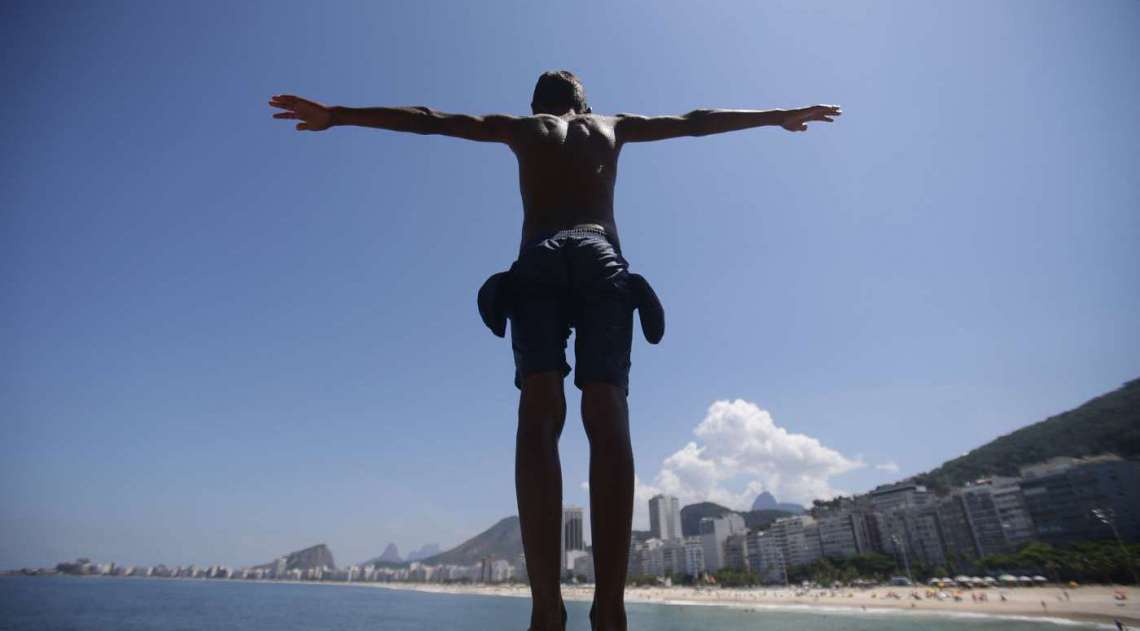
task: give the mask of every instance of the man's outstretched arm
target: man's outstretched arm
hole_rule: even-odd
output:
[[[778,125],[790,131],[807,131],[806,122],[815,121],[832,122],[835,116],[841,115],[840,107],[831,105],[818,105],[800,109],[746,110],[698,109],[681,116],[662,116],[648,117],[636,115],[619,115],[614,130],[619,142],[646,142],[686,136],[702,136],[764,126]]]
[[[350,125],[378,128],[411,133],[444,135],[478,141],[510,143],[518,117],[506,115],[477,116],[439,112],[426,107],[382,107],[356,108],[336,106],[326,106],[320,103],[292,95],[274,95],[269,102],[271,106],[287,110],[274,114],[274,118],[301,120],[296,126],[297,131],[321,131],[335,126]]]

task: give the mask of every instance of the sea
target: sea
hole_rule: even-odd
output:
[[[129,631],[140,630],[187,631],[292,631],[327,630],[350,631],[526,631],[529,617],[529,600],[515,597],[445,594],[386,589],[364,585],[279,583],[270,582],[55,576],[1,576],[0,581],[0,629],[15,631]],[[697,605],[631,604],[627,606],[630,631],[784,631],[1013,631],[1115,628],[1110,626],[1054,620],[1038,620],[976,616],[954,617],[885,610],[864,612],[836,609],[805,611],[768,609],[758,612]],[[588,602],[567,602],[570,631],[588,631]]]

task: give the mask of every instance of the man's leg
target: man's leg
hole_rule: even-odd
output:
[[[519,422],[517,434],[515,478],[522,539],[532,598],[531,631],[563,631],[562,619],[560,539],[562,524],[562,478],[558,448],[558,441],[565,421],[566,407],[562,373],[554,371],[533,374],[523,378],[519,408]]]
[[[624,389],[607,383],[589,383],[582,386],[582,418],[590,445],[589,485],[591,514],[591,529],[596,579],[594,603],[590,613],[595,631],[625,631],[627,627],[624,605],[624,590],[627,574],[634,495],[634,466],[629,430],[627,398]]]

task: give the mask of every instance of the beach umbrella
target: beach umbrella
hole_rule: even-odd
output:
[[[988,576],[983,579],[985,583],[989,584],[993,584],[997,582],[995,578],[991,576]]]
[[[1017,578],[1015,576],[1008,574],[1004,574],[999,577],[999,581],[1008,583],[1013,582],[1017,582]]]
[[[954,577],[954,581],[958,583],[969,583],[971,579],[967,576],[963,575],[959,575]]]
[[[1038,582],[1043,582],[1041,583],[1047,582],[1047,580],[1044,576],[1038,575],[1032,577],[1032,580]]]
[[[1017,578],[1017,581],[1021,583],[1031,583],[1033,582],[1031,578],[1027,576],[1021,576]]]
[[[940,578],[935,577],[928,580],[928,584],[932,585],[941,582]]]

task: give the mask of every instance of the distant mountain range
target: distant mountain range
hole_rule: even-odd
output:
[[[406,557],[401,557],[397,545],[389,542],[380,556],[365,561],[362,565],[373,564],[371,565],[394,566],[405,565],[410,562],[419,561],[440,554],[440,548],[438,544],[433,543],[424,545],[419,549],[409,553]]]
[[[1095,398],[1074,409],[1022,428],[994,440],[911,480],[935,489],[945,489],[993,475],[1018,476],[1020,467],[1045,461],[1058,456],[1082,457],[1104,453],[1114,453],[1126,459],[1140,459],[1140,378],[1128,382],[1118,389]]]
[[[419,549],[409,553],[406,558],[407,562],[418,561],[439,554],[441,551],[438,544],[433,543],[431,544],[425,544]]]
[[[519,519],[516,515],[501,520],[483,532],[453,548],[444,552],[421,559],[422,563],[430,565],[445,564],[468,565],[476,563],[487,557],[493,557],[499,559],[513,560],[523,552]]]
[[[331,552],[327,545],[322,543],[305,549],[286,554],[286,570],[300,569],[301,571],[319,567],[326,567],[332,569],[337,569]],[[254,569],[271,569],[275,567],[276,560],[254,567]]]

